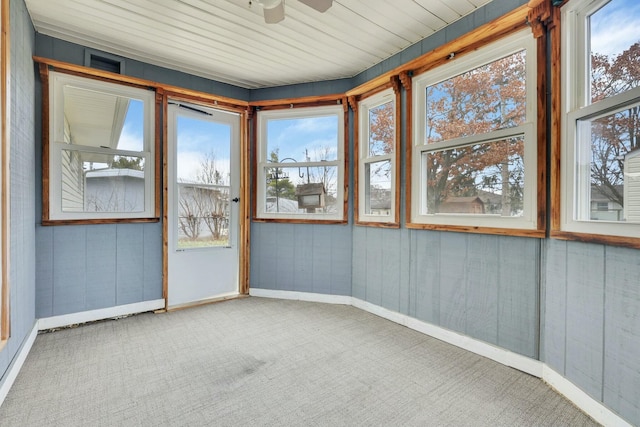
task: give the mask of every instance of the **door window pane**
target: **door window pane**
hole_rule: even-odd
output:
[[[203,119],[178,115],[177,120],[177,157],[176,161],[177,179],[177,222],[178,248],[182,249],[220,246],[227,247],[230,243],[229,229],[230,197],[230,171],[231,127],[227,124],[214,122],[206,119],[207,115],[203,112]]]

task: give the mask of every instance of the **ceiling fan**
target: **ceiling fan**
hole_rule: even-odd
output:
[[[269,24],[277,23],[283,20],[285,16],[284,7],[284,0],[250,0],[250,5],[254,2],[259,4],[262,6],[264,15],[265,22]],[[319,12],[324,12],[332,6],[333,0],[298,0],[302,3],[310,7]]]

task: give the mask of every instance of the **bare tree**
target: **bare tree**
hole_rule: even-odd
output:
[[[203,155],[195,176],[195,182],[184,182],[180,184],[179,207],[179,225],[181,232],[191,240],[196,240],[201,237],[203,225],[209,232],[212,240],[217,241],[228,235],[229,185],[229,178],[219,166],[215,154],[211,152]]]

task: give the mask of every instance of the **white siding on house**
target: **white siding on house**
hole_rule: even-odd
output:
[[[627,221],[640,222],[640,156],[638,155],[640,151],[635,151],[626,155],[624,165],[625,169],[624,174],[624,216]]]
[[[84,181],[81,155],[78,151],[63,150],[61,158],[62,200],[62,209],[65,211],[82,212],[84,208]],[[72,144],[72,137],[69,124],[65,116],[64,125],[64,142],[68,144]]]

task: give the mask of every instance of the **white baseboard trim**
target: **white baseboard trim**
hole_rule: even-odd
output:
[[[40,318],[38,322],[38,330],[45,330],[62,327],[94,321],[112,318],[155,310],[164,309],[165,305],[164,299],[159,299],[155,300],[147,301],[94,310],[49,317],[45,318]]]
[[[292,291],[272,290],[256,288],[250,288],[249,292],[250,296],[279,299],[304,301],[311,302],[325,303],[345,305],[352,305],[352,296],[332,295]]]
[[[24,341],[20,349],[6,371],[5,377],[0,387],[0,406],[1,406],[9,392],[29,353],[37,336],[38,328],[38,321],[36,321],[31,331]]]
[[[431,324],[397,312],[392,311],[353,297],[353,306],[397,323],[427,335],[490,359],[502,364],[519,370],[542,379],[543,369],[543,364],[536,360],[518,354],[442,327]]]
[[[600,402],[594,399],[578,387],[544,363],[542,378],[547,384],[569,400],[597,422],[605,426],[618,427],[632,427],[634,426],[606,407]]]
[[[605,426],[618,427],[634,427],[598,401],[594,399],[564,377],[542,362],[535,360],[464,335],[411,317],[376,305],[354,297],[328,295],[311,293],[256,289],[251,288],[250,295],[258,297],[299,300],[304,301],[350,305],[443,341],[526,373],[541,379],[595,420]]]

